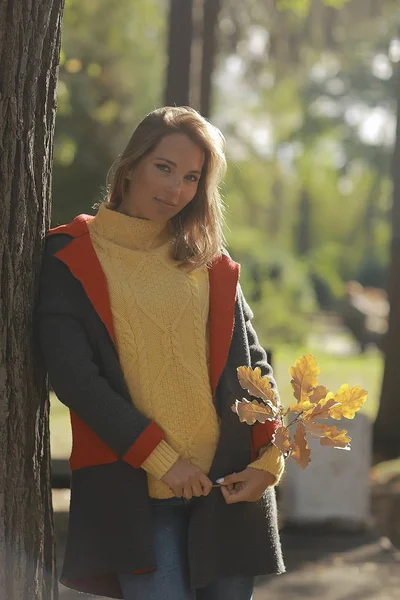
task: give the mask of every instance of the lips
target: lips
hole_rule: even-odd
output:
[[[155,197],[155,199],[163,204],[172,208],[176,207],[175,206],[175,204],[172,204],[165,201],[159,198]]]

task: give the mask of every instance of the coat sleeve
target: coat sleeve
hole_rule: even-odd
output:
[[[279,421],[267,421],[263,424],[259,422],[252,426],[252,462],[249,466],[270,472],[275,478],[275,484],[278,483],[284,470],[284,459],[281,453],[272,445],[268,446],[271,441],[272,436],[279,425]],[[245,319],[246,332],[250,353],[251,368],[255,369],[259,366],[262,376],[267,376],[278,397],[279,396],[271,365],[268,363],[267,354],[264,348],[260,344],[256,333],[251,321],[254,315],[246,301],[239,285],[238,294]]]
[[[52,238],[47,242],[40,280],[39,295],[35,318],[35,332],[56,396],[110,448],[120,457],[135,468],[140,468],[161,442],[162,453],[165,459],[167,452],[164,432],[154,423],[139,412],[129,400],[118,393],[101,373],[95,358],[93,347],[84,326],[84,317],[89,301],[79,281],[73,277],[67,266],[53,255],[54,246],[60,243]],[[177,458],[170,455],[166,459],[173,463]]]

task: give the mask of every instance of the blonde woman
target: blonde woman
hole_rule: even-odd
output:
[[[239,267],[224,250],[222,206],[218,188],[226,168],[222,133],[190,107],[166,107],[153,111],[141,122],[112,168],[107,200],[99,206],[96,216],[81,215],[49,232],[43,264],[37,322],[40,341],[54,391],[71,412],[73,447],[71,457],[72,485],[68,539],[61,581],[67,586],[84,592],[128,600],[251,600],[255,575],[284,572],[278,533],[274,487],[283,471],[283,460],[274,446],[268,446],[275,424],[249,426],[239,422],[230,405],[244,394],[237,381],[236,367],[244,365],[258,366],[273,382],[271,370],[251,323],[252,314],[238,283]]]

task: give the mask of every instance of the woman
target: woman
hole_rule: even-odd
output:
[[[239,365],[258,366],[273,380],[266,356],[251,325],[252,314],[238,284],[239,266],[231,260],[223,248],[222,207],[218,187],[225,169],[222,134],[193,109],[167,107],[153,111],[140,124],[113,169],[106,203],[101,204],[95,217],[83,215],[49,232],[42,271],[38,319],[40,342],[54,390],[61,401],[70,408],[73,439],[71,459],[72,479],[69,532],[61,582],[72,588],[114,598],[193,600],[250,600],[255,574],[279,573],[284,570],[278,535],[274,486],[281,476],[284,461],[273,445],[268,447],[274,424],[247,426],[230,409],[236,398],[244,396],[235,372]]]

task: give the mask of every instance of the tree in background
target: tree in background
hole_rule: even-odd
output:
[[[168,46],[168,66],[167,70],[164,103],[168,105],[190,105],[200,111],[206,118],[210,117],[212,98],[212,81],[217,51],[217,33],[218,19],[221,8],[221,0],[170,0]]]
[[[390,87],[391,65],[387,50],[395,32],[393,7],[375,1],[367,3],[351,0],[338,10],[316,1],[310,4],[287,2],[288,8],[296,7],[298,12],[277,10],[285,2],[264,4],[254,0],[246,4],[246,11],[237,0],[226,0],[220,22],[220,57],[217,76],[218,92],[214,119],[227,134],[231,165],[227,181],[230,232],[228,236],[232,251],[253,275],[244,285],[257,304],[256,313],[270,317],[257,324],[263,338],[281,340],[282,329],[270,325],[280,320],[286,329],[283,339],[302,341],[308,328],[307,316],[317,310],[316,302],[325,309],[333,309],[344,290],[343,283],[355,277],[370,285],[384,285],[390,232],[389,202],[390,194],[389,164],[391,151],[391,133],[376,125],[374,135],[367,131],[370,114],[378,122],[394,120],[394,103]],[[254,269],[259,271],[257,278],[253,276]]]
[[[0,515],[0,597],[9,600],[48,600],[57,598],[50,477],[50,446],[48,420],[49,408],[44,366],[40,362],[33,340],[33,315],[44,235],[48,227],[50,214],[50,195],[57,78],[60,44],[60,33],[63,11],[63,0],[43,0],[32,5],[21,0],[13,0],[12,7],[7,0],[0,0],[0,53],[2,60],[0,79],[0,137],[1,141],[0,176],[2,183],[0,231],[0,267],[1,289],[0,314],[0,380],[1,400],[0,423],[0,482],[1,492]]]
[[[396,144],[393,156],[392,170],[393,174],[392,240],[391,247],[391,256],[389,276],[389,300],[390,304],[389,327],[385,342],[385,363],[381,395],[378,414],[374,426],[374,452],[376,461],[400,457],[400,417],[399,400],[400,378],[399,360],[400,338],[400,167],[400,59],[397,70],[396,88],[398,105],[398,115],[396,135]],[[399,40],[399,55],[400,53],[400,38]]]
[[[190,92],[191,53],[193,38],[193,0],[170,0],[169,24],[168,45],[167,53],[168,59],[168,64],[165,91],[165,100],[164,104],[168,106],[189,106],[191,102]]]
[[[204,0],[203,11],[203,29],[202,52],[202,63],[200,83],[200,113],[207,118],[211,117],[213,92],[212,79],[216,62],[217,46],[217,29],[219,16],[221,8],[221,0]]]

